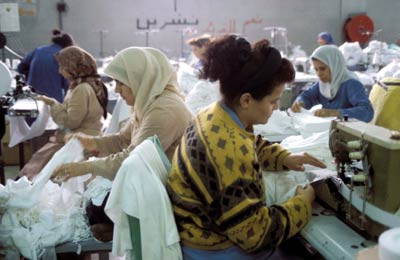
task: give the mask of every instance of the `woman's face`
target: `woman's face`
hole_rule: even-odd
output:
[[[313,66],[317,74],[317,75],[322,82],[327,83],[331,82],[331,72],[328,66],[322,62],[318,60],[312,59]]]
[[[283,82],[281,85],[276,86],[272,93],[266,96],[262,99],[258,101],[251,97],[248,106],[247,113],[247,124],[250,125],[259,124],[263,124],[267,123],[274,110],[277,110],[279,107],[279,101],[282,95],[285,85]]]
[[[71,79],[71,75],[70,75],[62,64],[59,64],[59,73],[66,79]]]
[[[125,101],[129,106],[134,106],[135,102],[135,98],[132,92],[131,88],[116,80],[116,83],[115,92],[120,94],[120,95]]]
[[[317,41],[320,46],[325,45],[327,45],[326,39],[325,41],[324,39],[320,37],[319,36]]]
[[[204,57],[206,50],[206,46],[204,45],[201,47],[197,47],[199,46],[192,45],[192,51],[193,53],[198,59],[203,60],[204,58]]]

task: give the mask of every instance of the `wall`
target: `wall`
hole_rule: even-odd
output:
[[[134,45],[141,46],[149,45],[161,49],[171,57],[177,58],[190,50],[184,43],[190,37],[207,32],[214,34],[228,33],[236,33],[243,34],[251,41],[267,36],[263,28],[273,26],[286,27],[289,41],[296,45],[301,45],[309,55],[316,46],[316,34],[321,31],[330,31],[339,45],[343,39],[342,30],[343,24],[350,14],[366,12],[374,21],[376,29],[384,29],[378,37],[388,42],[393,42],[399,37],[399,28],[394,26],[399,23],[400,17],[397,13],[400,8],[400,1],[396,0],[285,0],[156,0],[119,0],[115,1],[97,0],[65,0],[68,6],[67,12],[63,16],[64,30],[70,32],[81,46],[96,56],[100,56],[100,31],[103,30],[103,55],[113,54],[125,47]],[[51,28],[58,27],[58,15],[56,9],[57,0],[37,0],[37,15],[33,17],[21,16],[21,32],[8,34],[10,38],[10,47],[24,52],[49,41]]]

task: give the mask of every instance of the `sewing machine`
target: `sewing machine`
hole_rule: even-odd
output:
[[[400,226],[400,139],[399,133],[377,126],[358,121],[348,121],[334,120],[331,126],[329,143],[330,149],[335,160],[338,175],[313,186],[315,190],[318,204],[313,211],[313,216],[310,222],[301,233],[318,251],[328,259],[354,259],[360,249],[371,246],[376,243],[380,234],[387,229]]]

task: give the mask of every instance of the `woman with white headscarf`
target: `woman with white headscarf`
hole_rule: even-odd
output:
[[[295,112],[299,112],[301,107],[308,109],[318,104],[322,104],[322,109],[317,110],[314,116],[327,117],[341,117],[346,115],[350,118],[355,118],[362,121],[367,122],[372,120],[374,112],[364,87],[355,74],[347,70],[344,58],[342,54],[336,46],[330,45],[325,45],[317,48],[311,56],[312,64],[320,80],[303,92],[295,101],[291,108]]]
[[[64,164],[55,169],[51,178],[57,182],[65,181],[70,178],[90,173],[113,180],[124,159],[128,157],[131,151],[143,141],[149,137],[157,135],[168,158],[171,159],[174,152],[186,128],[191,120],[192,116],[185,103],[178,86],[176,74],[167,57],[157,49],[132,47],[120,51],[104,71],[116,80],[116,90],[131,108],[133,112],[129,123],[117,133],[100,137],[93,137],[81,134],[76,134],[68,138],[76,137],[85,149],[103,157],[96,160]],[[100,207],[90,203],[86,210],[93,235],[98,239],[105,242],[112,239],[113,229],[112,221],[104,214],[104,207],[108,198],[108,194]]]
[[[65,164],[57,168],[51,177],[61,182],[73,177],[90,173],[113,180],[122,162],[136,146],[149,137],[157,135],[168,158],[172,158],[173,153],[192,117],[190,112],[185,104],[177,83],[176,74],[167,57],[157,49],[150,48],[130,47],[119,52],[105,70],[105,73],[114,78],[117,82],[116,89],[129,106],[133,106],[133,113],[128,124],[117,133],[99,137],[92,137],[80,134],[74,135],[81,142],[85,149],[96,153],[103,157],[97,160]]]

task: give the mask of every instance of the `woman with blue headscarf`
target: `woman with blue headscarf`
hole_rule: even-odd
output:
[[[334,44],[333,38],[331,34],[328,32],[322,32],[318,34],[318,43],[320,46],[325,45],[329,45]]]
[[[295,112],[299,112],[302,107],[308,109],[321,103],[323,107],[315,112],[315,116],[326,117],[341,117],[345,115],[351,118],[355,118],[362,121],[367,122],[372,120],[374,112],[364,87],[355,74],[347,70],[344,58],[342,54],[336,46],[330,45],[325,45],[317,48],[310,57],[317,74],[319,81],[317,82],[299,96],[294,103],[291,108]]]

